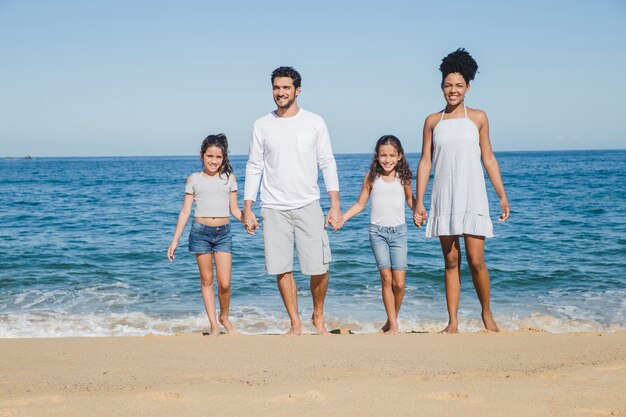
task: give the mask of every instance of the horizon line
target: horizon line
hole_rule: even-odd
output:
[[[18,156],[4,155],[0,156],[0,159],[7,160],[20,159],[51,158],[148,158],[152,157],[157,158],[186,157],[196,156],[191,154],[149,155],[55,155],[57,156],[43,155],[37,156],[28,154]],[[587,151],[591,152],[614,151],[626,151],[626,148],[600,148],[598,149],[556,149],[534,150],[519,150],[493,151],[497,154],[512,153],[529,153],[552,152],[583,152]],[[337,152],[333,155],[371,155],[371,152]],[[421,152],[406,152],[405,155],[417,154],[421,154]],[[247,156],[247,154],[234,154],[234,153],[229,156]]]

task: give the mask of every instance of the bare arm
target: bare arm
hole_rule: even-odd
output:
[[[239,221],[242,222],[242,215],[243,213],[241,209],[239,208],[238,203],[237,192],[235,191],[231,191],[229,197],[229,202],[230,212],[233,217]]]
[[[241,222],[242,220],[242,212],[238,204],[238,195],[237,190],[232,190],[229,194],[229,206],[230,214],[236,219]],[[237,179],[235,175],[232,173],[230,174],[231,178],[232,184],[236,184]]]
[[[264,144],[261,133],[255,124],[253,128],[252,138],[250,144],[248,161],[246,165],[246,172],[244,190],[244,198],[243,211],[241,219],[248,234],[254,234],[258,226],[258,221],[252,210],[252,206],[256,198],[264,169]]]
[[[368,179],[368,175],[366,173],[363,183],[361,192],[357,200],[343,215],[344,221],[347,221],[361,212],[365,207],[370,195],[371,191],[371,186]]]
[[[177,249],[179,240],[183,232],[186,225],[191,214],[193,203],[193,194],[185,194],[183,205],[179,214],[177,223],[174,234],[172,240],[168,249],[168,260],[173,261],[175,257],[175,253]],[[187,183],[189,183],[191,179],[189,176]]]
[[[426,221],[427,214],[424,204],[424,198],[429,180],[430,174],[432,167],[432,150],[433,146],[432,137],[433,130],[437,122],[437,115],[435,114],[426,118],[423,130],[423,140],[421,158],[418,166],[416,184],[416,200],[413,206],[414,218],[414,223],[420,228]]]
[[[478,124],[479,128],[479,142],[481,150],[481,158],[490,180],[500,200],[501,214],[499,221],[505,221],[509,218],[510,210],[507,196],[504,187],[498,163],[491,146],[489,135],[489,123],[486,115],[483,111],[475,110],[471,112]]]
[[[404,184],[403,188],[404,188],[405,199],[409,208],[413,209],[415,203],[415,199],[413,193],[412,187],[411,185],[411,181],[407,182],[409,183]]]

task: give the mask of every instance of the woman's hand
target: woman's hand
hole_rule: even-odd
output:
[[[415,205],[413,217],[414,223],[417,227],[421,228],[423,224],[425,224],[427,216],[426,210],[424,204],[422,203],[418,203]]]
[[[498,221],[503,222],[507,220],[509,218],[510,214],[510,209],[507,197],[506,196],[500,199],[501,212],[501,216],[498,219]]]

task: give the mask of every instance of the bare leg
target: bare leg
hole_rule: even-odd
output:
[[[493,318],[490,306],[490,276],[484,260],[484,248],[485,238],[481,236],[464,235],[467,260],[471,273],[475,289],[480,302],[482,311],[481,315],[485,328],[490,331],[499,332],[499,328]]]
[[[220,307],[220,312],[218,318],[219,322],[223,325],[226,330],[227,334],[237,334],[239,333],[229,320],[229,307],[231,295],[231,283],[232,261],[232,254],[225,252],[214,252],[214,259],[218,285],[218,295]]]
[[[405,291],[405,284],[406,270],[392,270],[392,277],[393,275],[392,286],[395,304],[396,324],[399,317],[399,314]]]
[[[214,289],[213,282],[214,275],[213,274],[213,254],[208,253],[206,254],[196,254],[196,257],[200,274],[201,285],[201,289],[203,300],[210,324],[211,328],[210,333],[211,336],[219,336],[220,332],[218,323],[216,317],[216,310]]]
[[[396,305],[393,287],[393,277],[391,268],[384,268],[379,270],[381,279],[382,293],[382,298],[388,319],[381,331],[387,334],[397,334],[398,330]]]
[[[298,313],[297,288],[293,275],[293,272],[289,272],[277,275],[277,281],[279,290],[284,304],[291,321],[290,331],[284,335],[288,336],[299,336],[301,333],[301,322]]]
[[[458,311],[460,292],[460,266],[461,260],[459,248],[460,244],[458,236],[439,236],[445,263],[445,286],[447,306],[449,317],[449,321],[448,325],[441,333],[458,333],[458,319],[457,315]]]
[[[313,300],[313,313],[311,318],[312,322],[316,329],[318,335],[328,335],[324,319],[323,311],[324,303],[329,281],[329,273],[327,272],[321,275],[312,275],[310,279],[310,288]]]

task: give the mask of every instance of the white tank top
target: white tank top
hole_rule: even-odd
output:
[[[404,188],[399,178],[395,178],[392,182],[385,182],[381,177],[377,177],[373,183],[370,195],[371,202],[370,219],[370,223],[378,226],[387,227],[393,227],[401,225],[405,223],[405,211],[404,207],[405,201]]]

